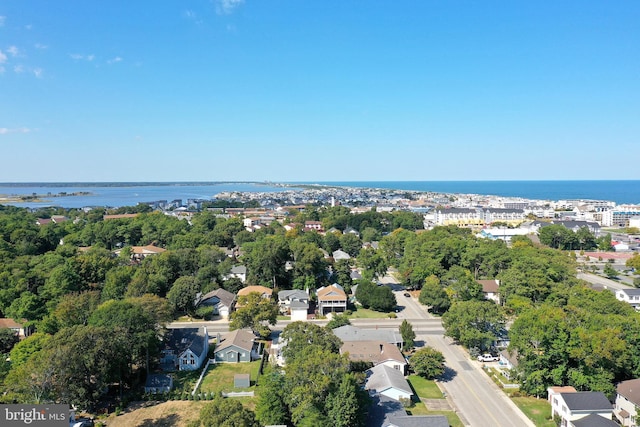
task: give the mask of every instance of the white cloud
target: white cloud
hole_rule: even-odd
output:
[[[17,65],[13,67],[14,71],[14,72],[20,74],[24,72],[25,71],[23,65]]]
[[[36,78],[42,78],[43,72],[44,71],[40,68],[36,68],[32,70]]]
[[[81,60],[85,60],[90,62],[94,60],[95,59],[95,55],[93,54],[86,55],[78,54],[69,54],[69,57],[74,60],[78,61]]]
[[[244,3],[244,0],[215,0],[216,13],[223,15],[231,14],[238,7]]]
[[[4,25],[6,18],[5,16],[0,16],[0,27],[4,26]]]
[[[0,64],[2,64],[6,62],[7,58],[6,54],[4,54],[0,49]]]
[[[184,17],[188,18],[189,19],[196,19],[196,14],[194,11],[190,10],[185,10],[183,13]]]
[[[5,72],[5,68],[2,66],[0,66],[0,74],[3,74]]]
[[[39,43],[37,43],[33,46],[37,49],[44,50],[42,49],[47,49],[48,47],[49,46]]]
[[[15,133],[27,133],[31,132],[31,129],[25,127],[17,128],[7,128],[3,127],[1,128],[0,129],[0,135],[3,135]]]
[[[15,47],[17,46],[11,45],[7,50],[8,53],[12,55],[10,56],[16,57],[19,53],[19,48]]]
[[[33,25],[32,24],[28,24],[27,26],[26,24],[24,28],[27,30],[31,30],[33,27]]]
[[[120,62],[123,60],[121,57],[118,56],[112,59],[107,61],[108,64],[112,64]]]

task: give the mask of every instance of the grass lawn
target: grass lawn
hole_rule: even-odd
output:
[[[349,318],[355,319],[362,318],[388,318],[389,313],[379,312],[359,307],[353,311]]]
[[[534,422],[537,427],[556,427],[556,423],[551,419],[549,419],[551,411],[551,405],[544,399],[537,399],[533,397],[513,397],[512,399],[517,406]]]
[[[193,371],[178,371],[173,373],[174,379],[174,390],[179,390],[191,392],[197,381],[200,375],[201,371],[200,369]]]
[[[227,392],[238,391],[246,391],[255,388],[255,382],[257,378],[261,360],[248,363],[227,363],[211,364],[200,386],[200,391],[205,392],[218,392],[223,391]],[[234,388],[234,374],[250,374],[251,382],[252,385],[250,389],[238,389]]]
[[[407,413],[410,415],[442,415],[446,416],[451,427],[464,427],[464,425],[459,418],[455,412],[451,411],[429,411],[426,407],[423,402],[417,402],[414,406],[410,408],[406,408]]]
[[[435,382],[431,380],[427,380],[417,375],[410,375],[407,379],[411,385],[418,396],[422,398],[433,399],[442,399],[443,395],[441,391]]]

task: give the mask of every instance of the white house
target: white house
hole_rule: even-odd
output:
[[[598,415],[608,420],[612,420],[613,412],[613,406],[602,392],[561,392],[554,395],[551,402],[552,407],[551,416],[552,418],[557,415],[561,418],[560,427],[570,427],[570,422],[578,420],[592,414]]]
[[[161,362],[167,369],[171,370],[175,369],[182,370],[194,370],[198,369],[206,358],[208,350],[209,336],[206,327],[200,328],[182,328],[168,329],[165,339],[165,345],[161,353]]]
[[[614,410],[614,415],[622,426],[627,427],[634,427],[638,426],[638,412],[637,408],[640,407],[640,379],[634,379],[619,383],[616,389],[617,393]]]
[[[615,295],[618,300],[625,302],[629,304],[637,310],[640,310],[640,289],[632,288],[628,288],[626,289],[620,289],[616,290]]]
[[[401,372],[385,365],[378,365],[366,371],[367,376],[364,388],[373,394],[378,394],[395,400],[406,399],[411,399],[413,393],[411,388],[404,376]]]
[[[501,302],[500,301],[499,290],[499,280],[495,279],[489,280],[476,280],[482,287],[482,291],[484,295],[485,299],[493,301],[497,303]]]

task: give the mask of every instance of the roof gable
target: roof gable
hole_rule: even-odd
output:
[[[576,392],[574,393],[560,393],[567,406],[571,411],[600,410],[607,410],[612,411],[612,405],[602,392]]]

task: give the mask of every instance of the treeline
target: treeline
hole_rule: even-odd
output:
[[[4,353],[0,359],[0,378],[7,392],[1,399],[6,402],[36,402],[67,401],[90,407],[107,386],[115,386],[123,394],[138,387],[148,366],[156,366],[165,322],[184,313],[197,314],[196,296],[220,287],[236,293],[244,284],[228,275],[234,265],[245,264],[249,272],[247,284],[260,284],[278,289],[314,289],[337,281],[348,289],[352,283],[350,274],[356,260],[335,261],[325,256],[340,248],[355,257],[362,255],[366,277],[371,279],[387,270],[383,257],[373,249],[363,249],[363,238],[380,239],[392,224],[403,223],[410,227],[421,227],[420,215],[408,213],[367,213],[354,220],[345,208],[311,208],[290,218],[289,222],[299,225],[288,232],[278,221],[253,233],[246,231],[240,218],[224,219],[207,210],[197,214],[189,221],[151,211],[147,205],[110,210],[102,209],[89,210],[47,208],[33,212],[20,208],[0,205],[0,316],[13,318],[38,332],[16,345],[9,339],[1,348]],[[326,235],[303,231],[302,223],[309,219],[323,220],[340,230]],[[131,247],[150,244],[168,250],[135,262],[130,259]],[[37,226],[36,219],[66,215],[67,221]],[[105,214],[138,213],[136,217],[104,219]],[[89,344],[100,351],[79,359]],[[342,233],[343,227],[352,226],[357,233]],[[117,351],[115,355],[105,348],[110,342]],[[103,349],[108,357],[97,357]],[[119,248],[120,257],[113,254]]]

